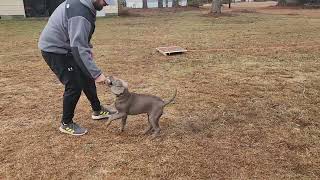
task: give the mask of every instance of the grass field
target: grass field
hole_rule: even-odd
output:
[[[92,41],[97,65],[108,75],[114,75],[126,80],[132,92],[152,94],[168,99],[177,87],[178,93],[175,103],[168,106],[160,121],[162,130],[160,139],[152,140],[150,136],[142,135],[142,131],[147,125],[146,115],[132,116],[128,117],[128,125],[124,133],[119,133],[119,122],[113,123],[108,129],[104,123],[91,120],[91,108],[85,96],[81,97],[76,110],[75,121],[90,130],[87,135],[80,137],[71,137],[60,133],[58,129],[61,116],[63,87],[46,65],[37,48],[38,37],[46,22],[38,19],[0,21],[0,179],[197,179],[320,179],[320,35],[320,16],[293,13],[281,14],[269,14],[266,8],[263,13],[239,11],[218,18],[206,15],[204,9],[171,12],[166,11],[137,16],[105,18],[98,19],[96,31]],[[156,51],[157,46],[177,45],[189,49],[188,53],[172,56],[164,56]],[[103,104],[111,104],[115,99],[108,88],[98,85],[99,97]],[[320,11],[311,10],[314,14]]]

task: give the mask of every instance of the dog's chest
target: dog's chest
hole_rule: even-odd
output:
[[[130,103],[129,100],[130,102],[129,98],[124,98],[126,99],[121,98],[117,98],[115,102],[115,106],[118,111],[121,112],[127,112],[127,110],[129,107]]]

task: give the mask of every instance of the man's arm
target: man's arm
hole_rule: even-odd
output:
[[[102,80],[106,79],[102,77],[99,77],[103,75],[101,70],[97,67],[93,59],[91,54],[91,50],[89,42],[89,38],[90,32],[92,27],[90,22],[85,18],[80,16],[75,16],[77,17],[73,17],[68,20],[68,31],[70,42],[70,44],[73,56],[76,62],[81,69],[81,71],[85,73],[87,77],[97,80],[98,79],[104,79]]]

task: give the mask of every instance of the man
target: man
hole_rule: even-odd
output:
[[[111,0],[67,0],[59,5],[50,17],[46,26],[40,36],[39,43],[38,45],[41,50],[44,59],[50,68],[56,75],[65,87],[63,98],[63,112],[61,124],[59,129],[61,132],[73,135],[82,135],[86,133],[87,129],[81,127],[73,122],[74,111],[82,91],[83,91],[90,102],[93,110],[92,119],[98,120],[107,118],[114,112],[100,105],[100,102],[97,96],[97,92],[95,83],[104,83],[106,78],[100,69],[96,65],[93,59],[90,40],[95,29],[96,11],[102,10],[104,6],[111,4]]]

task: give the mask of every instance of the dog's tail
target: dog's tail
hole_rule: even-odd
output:
[[[172,97],[168,100],[164,100],[164,106],[165,106],[171,103],[175,98],[177,93],[177,89],[175,89],[175,91]]]

